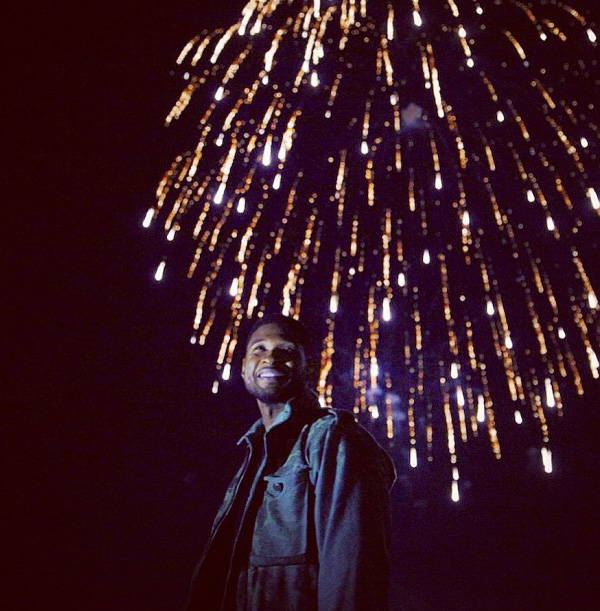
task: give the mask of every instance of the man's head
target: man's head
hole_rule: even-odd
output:
[[[249,335],[242,367],[242,377],[249,393],[260,401],[267,404],[283,403],[304,392],[306,386],[307,366],[307,353],[309,345],[308,335],[302,324],[296,320],[279,314],[272,314],[259,319],[252,328]]]

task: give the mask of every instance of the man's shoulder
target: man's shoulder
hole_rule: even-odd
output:
[[[395,478],[395,471],[393,463],[387,453],[370,432],[356,421],[352,413],[345,409],[320,408],[315,415],[316,419],[309,425],[307,444],[308,455],[319,461],[322,457],[326,447],[342,449],[342,454],[335,453],[337,461],[342,456],[360,457],[360,466],[367,468],[377,467],[392,482]]]
[[[357,423],[352,413],[347,410],[341,409],[336,409],[328,407],[321,407],[316,410],[316,419],[312,425],[313,428],[325,430],[338,427],[353,429],[357,427],[360,429],[365,430],[362,426]]]
[[[333,434],[358,443],[365,443],[380,448],[379,444],[369,432],[355,420],[354,414],[347,410],[324,407],[316,410],[315,419],[310,426],[309,436],[316,442],[326,436]]]

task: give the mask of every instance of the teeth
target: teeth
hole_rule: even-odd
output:
[[[270,378],[279,377],[283,377],[285,373],[273,370],[268,370],[270,371],[264,371],[259,374],[259,377],[263,378],[266,377]]]

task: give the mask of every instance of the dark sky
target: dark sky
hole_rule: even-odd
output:
[[[235,442],[256,416],[252,401],[241,397],[239,384],[215,399],[202,391],[201,378],[210,368],[187,342],[192,294],[186,285],[168,281],[157,287],[151,276],[161,251],[140,229],[140,220],[152,200],[155,183],[175,149],[161,123],[178,89],[168,74],[184,41],[205,27],[228,24],[237,13],[233,2],[203,11],[201,2],[162,2],[156,7],[127,0],[89,8],[49,7],[10,18],[10,64],[6,69],[12,94],[5,120],[11,138],[4,182],[4,228],[16,242],[6,249],[9,298],[5,418],[9,435],[4,463],[8,468],[8,532],[10,568],[2,607],[13,610],[178,610],[225,486],[241,458]],[[393,608],[410,610],[583,608],[596,580],[591,566],[598,549],[599,474],[597,398],[590,395],[570,408],[554,436],[556,473],[545,477],[527,456],[516,452],[498,465],[475,447],[468,485],[459,504],[450,503],[442,477],[432,468],[420,482],[401,473],[394,493]]]

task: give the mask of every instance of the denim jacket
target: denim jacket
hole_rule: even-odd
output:
[[[259,419],[237,443],[247,445],[246,459],[228,488],[217,516],[203,557],[195,573],[187,610],[231,609],[209,601],[206,594],[209,588],[225,588],[210,577],[211,563],[218,553],[230,554],[235,544],[227,550],[218,550],[220,534],[257,444],[263,441],[265,450],[262,493],[254,522],[249,558],[238,580],[235,607],[238,611],[380,611],[388,608],[389,538],[389,491],[395,479],[395,470],[389,457],[368,432],[356,423],[350,412],[320,407],[315,396],[289,402],[267,433]]]

